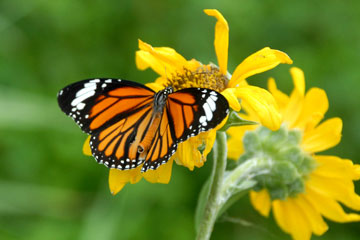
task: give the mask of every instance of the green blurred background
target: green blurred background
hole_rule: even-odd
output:
[[[352,159],[359,164],[360,120],[359,102],[360,76],[360,1],[310,1],[244,1],[194,1],[186,0],[166,1],[66,0],[58,1],[36,0],[0,0],[0,222],[0,239],[181,239],[194,239],[194,213],[198,194],[211,169],[211,162],[192,172],[182,167],[174,166],[171,182],[167,185],[151,184],[143,180],[135,185],[127,185],[115,198],[108,192],[108,170],[82,154],[81,148],[86,137],[73,122],[59,110],[56,100],[56,92],[69,83],[92,77],[117,77],[142,82],[152,81],[157,76],[151,71],[140,72],[136,69],[134,58],[138,38],[157,46],[171,46],[188,59],[195,58],[205,63],[216,61],[213,45],[215,20],[201,12],[205,8],[218,8],[228,21],[230,28],[229,71],[233,70],[245,57],[266,46],[284,51],[292,57],[295,65],[305,70],[307,89],[315,86],[325,89],[330,100],[330,109],[326,117],[341,116],[344,122],[342,144],[326,152]],[[263,218],[250,207],[249,198],[245,198],[228,210],[215,226],[213,239],[291,239],[281,231],[272,220]],[[277,68],[249,79],[252,84],[265,86],[267,77],[274,76],[282,90],[289,92],[292,87],[288,65],[282,65]],[[359,223],[337,224],[329,222],[330,229],[321,239],[360,239]]]

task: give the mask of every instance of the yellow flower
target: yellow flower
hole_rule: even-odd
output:
[[[292,60],[283,52],[266,47],[248,57],[241,63],[236,68],[232,76],[228,72],[227,67],[228,55],[229,28],[226,20],[217,10],[211,9],[207,9],[204,13],[217,19],[215,30],[215,50],[219,66],[212,64],[205,65],[195,59],[187,60],[173,49],[166,47],[153,47],[139,39],[139,46],[140,50],[136,52],[136,64],[139,69],[144,70],[150,67],[161,76],[154,82],[146,85],[156,91],[163,89],[168,86],[172,86],[175,91],[180,89],[192,87],[200,87],[212,89],[222,93],[228,101],[231,108],[236,111],[240,111],[239,98],[257,113],[259,121],[264,125],[272,129],[278,129],[281,123],[280,116],[276,108],[276,104],[271,94],[264,89],[248,85],[245,79],[250,76],[266,71],[275,67],[281,63],[292,63]],[[206,159],[206,156],[210,151],[215,140],[216,130],[210,130],[186,141],[180,144],[174,158],[178,164],[183,165],[192,170],[196,167],[201,167]],[[198,150],[199,146],[203,151]]]
[[[273,147],[278,152],[270,154],[264,150],[261,154],[267,154],[267,159],[272,165],[271,172],[278,161],[282,161],[280,174],[282,179],[293,179],[284,185],[271,183],[271,180],[264,181],[255,190],[250,192],[251,203],[260,214],[267,217],[272,209],[276,221],[283,231],[290,234],[295,240],[305,240],[310,239],[312,234],[321,235],[327,231],[328,227],[323,218],[342,223],[354,221],[360,221],[360,215],[355,213],[345,213],[340,204],[354,210],[360,211],[360,196],[355,193],[353,181],[360,179],[360,165],[354,165],[351,160],[342,159],[336,156],[317,155],[316,153],[330,148],[338,144],[341,138],[342,122],[340,118],[332,118],[320,123],[328,108],[328,100],[324,90],[317,88],[311,88],[305,95],[305,82],[302,70],[295,68],[291,68],[291,73],[295,87],[290,96],[288,96],[277,89],[274,79],[269,79],[268,86],[278,105],[283,119],[282,129],[275,131],[268,130],[270,134],[266,135],[263,127],[250,126],[242,127],[235,127],[228,130],[230,137],[228,141],[229,157],[242,160],[249,152],[249,139],[260,136],[267,139],[274,138],[271,147],[277,144],[282,146]],[[241,116],[250,120],[257,120],[257,116],[247,106],[243,106],[247,114]],[[285,133],[286,141],[282,143],[279,136]],[[287,159],[281,160],[285,153]],[[290,140],[294,144],[289,147]],[[261,131],[257,136],[255,131]],[[299,141],[294,140],[298,135]],[[298,148],[293,146],[297,142]],[[272,175],[273,178],[278,176]]]
[[[231,108],[237,111],[241,108],[237,98],[240,98],[256,111],[262,124],[272,129],[277,129],[280,125],[280,121],[279,114],[276,109],[275,102],[270,93],[263,89],[248,85],[245,79],[250,76],[273,68],[282,63],[292,63],[291,59],[284,53],[267,47],[253,54],[245,59],[235,70],[232,77],[227,71],[228,47],[228,24],[221,14],[216,10],[204,10],[207,15],[215,17],[217,21],[215,29],[215,49],[218,60],[219,67],[212,64],[205,65],[193,59],[188,61],[173,49],[166,47],[162,47],[154,48],[150,45],[139,40],[139,46],[140,50],[136,52],[136,64],[139,69],[143,70],[150,67],[161,76],[156,81],[146,85],[156,91],[161,90],[167,86],[171,86],[176,90],[191,87],[200,87],[209,88],[221,92],[227,99]],[[210,130],[179,144],[176,153],[168,162],[157,169],[141,173],[139,168],[123,171],[115,169],[110,169],[109,184],[112,194],[116,194],[123,188],[126,183],[137,183],[143,177],[148,181],[154,183],[168,183],[170,179],[172,165],[174,160],[179,164],[188,167],[191,171],[195,167],[201,167],[204,163],[207,155],[210,151],[215,141],[216,130]],[[84,143],[84,153],[91,156],[91,153],[88,142]],[[226,119],[218,126],[218,128],[225,123]]]

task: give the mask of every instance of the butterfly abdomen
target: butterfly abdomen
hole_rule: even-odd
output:
[[[143,139],[140,143],[138,147],[138,151],[140,154],[139,158],[140,160],[144,160],[154,140],[155,135],[158,130],[158,129],[160,126],[162,112],[161,114],[159,114],[158,113],[154,115],[148,130],[145,135]]]

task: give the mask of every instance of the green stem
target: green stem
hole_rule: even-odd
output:
[[[197,236],[197,240],[209,240],[214,226],[219,209],[220,205],[220,198],[224,175],[226,167],[227,156],[227,152],[226,133],[222,131],[218,131],[216,135],[216,140],[215,145],[213,149],[213,166],[210,185],[209,195],[206,203],[205,208],[199,228]]]
[[[229,172],[229,174],[224,178],[222,187],[221,191],[221,195],[223,196],[222,200],[223,202],[221,204],[225,203],[231,196],[238,192],[247,190],[253,186],[256,183],[254,179],[255,174],[254,173],[254,169],[256,168],[258,160],[254,159],[250,159],[242,163],[236,167],[236,168]]]

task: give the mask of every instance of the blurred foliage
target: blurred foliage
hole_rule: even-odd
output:
[[[215,20],[202,13],[203,8],[218,8],[230,24],[229,71],[233,70],[240,61],[252,53],[266,46],[285,51],[292,57],[295,66],[301,67],[305,72],[308,88],[317,86],[326,90],[330,101],[330,109],[326,117],[341,116],[344,122],[343,139],[340,145],[327,152],[359,162],[360,122],[359,100],[360,76],[360,0],[338,1],[334,0],[274,1],[225,1],[185,0],[165,1],[67,0],[57,1],[35,0],[0,0],[0,121],[0,239],[173,239],[192,239],[194,235],[194,214],[198,194],[210,171],[210,162],[192,172],[174,165],[172,179],[169,185],[151,184],[143,180],[139,184],[126,186],[115,198],[109,194],[107,183],[108,169],[95,163],[93,159],[82,155],[81,146],[86,137],[72,121],[59,110],[56,100],[56,92],[67,84],[83,79],[95,77],[118,77],[143,82],[155,80],[156,75],[150,71],[141,72],[136,69],[134,58],[138,38],[157,46],[169,46],[174,48],[188,59],[195,58],[206,63],[216,61],[213,45]],[[273,221],[259,216],[250,206],[247,198],[243,198],[240,202],[228,210],[215,227],[213,239],[290,239],[286,234],[282,233]],[[251,78],[251,83],[265,87],[267,77],[274,76],[277,80],[280,88],[289,92],[292,88],[288,66],[280,66],[274,70]],[[330,223],[330,230],[325,234],[324,239],[358,239],[360,232],[358,222],[345,225]]]

